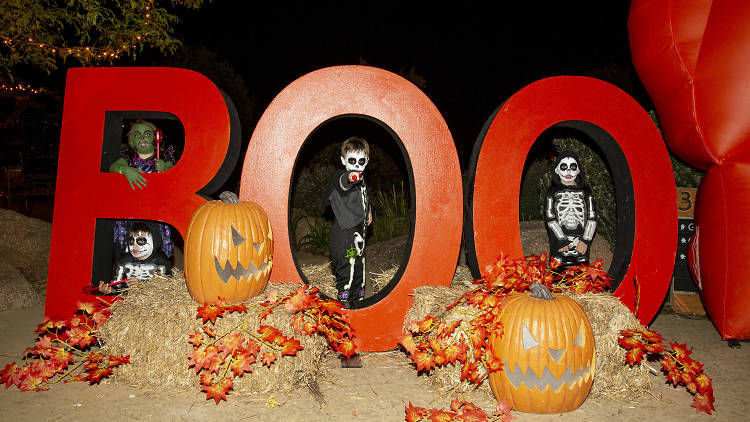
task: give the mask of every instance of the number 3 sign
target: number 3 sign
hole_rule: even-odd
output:
[[[579,77],[555,77],[531,83],[506,101],[494,114],[479,137],[468,171],[468,183],[462,190],[461,174],[454,143],[443,117],[424,93],[400,76],[374,67],[342,66],[317,70],[289,84],[271,103],[259,121],[248,146],[242,173],[240,199],[255,201],[265,209],[274,228],[274,265],[270,281],[302,283],[289,242],[289,195],[296,156],[310,133],[332,118],[355,115],[377,122],[395,133],[406,159],[414,205],[414,220],[410,255],[395,287],[365,300],[362,307],[348,311],[362,351],[383,351],[396,347],[405,315],[411,305],[413,288],[425,285],[449,286],[455,269],[463,230],[470,265],[476,270],[493,263],[501,251],[519,258],[522,254],[518,221],[518,199],[524,162],[529,149],[542,132],[553,126],[575,127],[593,139],[603,150],[615,180],[618,222],[617,243],[610,272],[620,283],[615,293],[633,310],[636,299],[635,279],[640,287],[639,317],[645,324],[654,317],[668,288],[675,255],[676,222],[675,187],[665,145],[647,113],[627,94],[601,80]],[[145,218],[168,222],[184,235],[193,210],[204,200],[198,193],[207,185],[216,185],[216,174],[226,171],[235,119],[231,105],[210,81],[190,70],[161,68],[90,68],[70,70],[66,92],[45,316],[62,317],[73,310],[90,278],[96,218]],[[120,176],[100,171],[103,115],[112,110],[164,111],[176,115],[185,126],[185,150],[179,162],[167,172],[147,175],[148,186],[134,192]],[[144,97],[133,94],[135,86],[157,91],[144,104]]]

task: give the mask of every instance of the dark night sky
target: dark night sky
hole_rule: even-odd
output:
[[[485,121],[504,100],[527,84],[544,77],[567,74],[595,76],[618,85],[642,102],[647,101],[630,62],[626,27],[629,1],[528,2],[524,5],[486,7],[470,2],[454,2],[444,8],[432,3],[421,4],[377,2],[353,2],[330,4],[271,2],[241,6],[239,1],[217,0],[198,11],[185,15],[179,34],[186,34],[186,42],[193,45],[201,44],[218,53],[220,58],[229,61],[244,79],[256,101],[254,123],[276,94],[295,79],[307,73],[327,66],[360,63],[360,58],[371,65],[398,73],[412,67],[427,81],[424,90],[442,113],[457,143],[467,145],[473,143]]]

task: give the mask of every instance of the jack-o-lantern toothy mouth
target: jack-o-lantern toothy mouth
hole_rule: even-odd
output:
[[[517,362],[512,370],[508,366],[507,361],[503,359],[504,370],[507,378],[513,387],[517,389],[522,382],[530,389],[536,388],[541,391],[551,387],[553,391],[557,391],[563,384],[567,384],[569,388],[573,387],[576,383],[582,384],[593,377],[593,362],[588,362],[585,367],[575,373],[569,365],[560,377],[556,377],[550,372],[549,368],[545,367],[541,376],[536,374],[531,368],[528,368],[526,375],[524,375]]]
[[[239,262],[238,262],[235,268],[227,259],[223,268],[216,257],[214,257],[216,273],[222,281],[226,283],[233,277],[240,282],[243,276],[246,281],[252,278],[257,278],[257,276],[268,268],[268,261],[261,264],[260,268],[256,268],[252,261],[249,265],[247,269]]]

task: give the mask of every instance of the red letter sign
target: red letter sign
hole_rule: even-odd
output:
[[[299,150],[310,133],[331,118],[344,115],[362,115],[383,123],[395,132],[403,144],[412,168],[416,216],[411,253],[400,281],[386,297],[370,306],[350,311],[351,322],[357,333],[361,351],[384,351],[396,347],[405,315],[412,303],[410,295],[414,288],[425,285],[449,285],[454,274],[460,243],[462,210],[461,203],[461,178],[455,146],[445,121],[432,103],[418,88],[399,76],[376,68],[357,66],[343,66],[324,69],[307,74],[286,87],[273,101],[260,119],[249,145],[242,174],[241,199],[256,202],[264,208],[274,228],[274,264],[270,281],[302,282],[293,259],[288,234],[289,194],[293,168]]]
[[[522,256],[518,218],[519,192],[526,155],[539,136],[550,127],[559,126],[575,128],[589,136],[601,147],[607,158],[616,187],[618,222],[617,243],[609,272],[620,284],[615,293],[633,310],[636,299],[635,278],[640,286],[639,319],[646,324],[656,315],[669,286],[675,258],[677,233],[676,192],[671,166],[663,140],[648,114],[629,96],[612,85],[596,79],[581,77],[554,77],[535,82],[525,87],[506,101],[493,118],[470,171],[475,170],[474,181],[467,187],[474,195],[466,225],[468,255],[471,260],[471,242],[475,247],[475,265],[480,270],[496,261],[501,251],[515,257]]]
[[[80,68],[69,70],[66,89],[54,210],[45,316],[54,319],[66,318],[74,311],[78,300],[91,300],[81,290],[90,285],[94,243],[94,230],[97,218],[140,219],[159,220],[170,224],[185,234],[193,210],[205,199],[195,193],[210,185],[222,184],[215,176],[226,176],[235,163],[225,159],[230,143],[230,115],[227,102],[213,83],[198,73],[182,69],[160,68]],[[185,147],[180,159],[174,167],[164,173],[144,174],[148,185],[142,189],[132,190],[123,175],[101,171],[103,136],[106,111],[134,111],[139,110],[171,112],[182,122],[185,130]],[[120,143],[120,138],[106,141]]]

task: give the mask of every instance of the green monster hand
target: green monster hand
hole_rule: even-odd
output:
[[[159,159],[158,159],[156,160],[155,161],[155,167],[157,172],[162,172],[169,169],[173,166],[172,162]]]
[[[145,187],[147,183],[146,180],[137,169],[129,166],[125,166],[121,169],[121,173],[125,176],[132,189]]]

